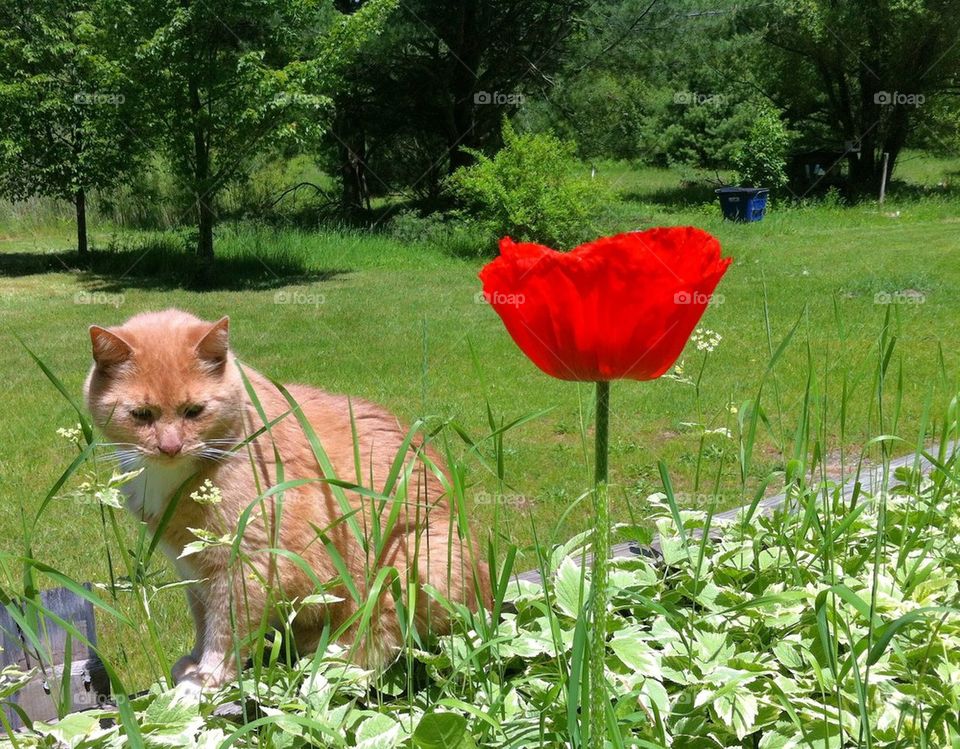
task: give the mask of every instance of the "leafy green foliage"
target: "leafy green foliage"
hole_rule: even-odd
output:
[[[468,5],[458,0],[406,0],[383,31],[350,66],[346,85],[335,98],[337,117],[322,156],[326,170],[341,182],[343,209],[370,208],[369,198],[400,191],[429,203],[434,208],[440,205],[442,181],[455,169],[473,162],[464,147],[491,153],[499,146],[500,122],[533,98],[540,79],[553,73],[575,42],[580,13],[591,5],[583,0],[486,0]],[[370,0],[335,0],[334,6],[344,14],[364,9]]]
[[[506,119],[502,131],[504,147],[491,158],[474,151],[478,163],[460,169],[451,176],[448,185],[451,192],[461,201],[487,234],[494,236],[509,236],[517,240],[534,241],[558,247],[569,247],[586,237],[602,196],[603,188],[583,172],[585,168],[575,160],[575,145],[547,134],[517,133]]]
[[[770,108],[758,113],[749,131],[749,135],[736,156],[735,163],[741,185],[746,186],[779,189],[787,184],[786,160],[791,138],[778,113]]]
[[[714,169],[725,169],[733,165],[740,150],[748,143],[750,130],[758,111],[758,105],[750,100],[742,101],[736,93],[724,93],[729,88],[718,85],[705,92],[693,87],[681,89],[659,89],[649,99],[651,111],[644,120],[640,143],[645,156],[650,162],[665,165],[683,165]]]
[[[115,60],[109,56],[109,34],[89,4],[78,0],[42,0],[38,2],[8,2],[0,8],[0,194],[15,201],[37,195],[78,202],[78,222],[85,224],[85,192],[112,188],[135,171],[146,147],[138,128],[142,121],[131,83]],[[85,231],[81,229],[81,251],[85,246]]]
[[[868,735],[876,747],[948,746],[959,734],[950,716],[960,698],[960,564],[956,552],[960,487],[950,462],[926,476],[906,468],[899,473],[900,487],[870,496],[845,497],[837,484],[806,487],[801,473],[791,473],[787,506],[771,516],[745,515],[698,539],[712,519],[704,511],[678,511],[664,494],[648,497],[648,516],[661,535],[661,556],[617,559],[610,568],[611,618],[605,671],[623,745],[665,746],[861,747]],[[348,664],[345,649],[334,646],[289,668],[278,662],[247,672],[241,682],[196,702],[158,686],[130,703],[147,744],[171,747],[212,747],[228,740],[241,746],[299,746],[318,741],[333,747],[533,747],[569,741],[568,668],[587,647],[576,631],[591,588],[580,563],[587,532],[544,558],[545,585],[511,581],[506,592],[511,607],[488,633],[469,619],[432,649],[411,648],[381,677]],[[117,718],[109,707],[19,734],[18,747],[38,747],[51,738],[72,746],[109,747],[123,742],[123,726],[103,727],[96,718]],[[237,700],[248,707],[248,721],[238,727],[216,709]],[[3,675],[5,690],[13,693],[25,683],[9,668]]]
[[[681,165],[715,169],[729,169],[763,98],[751,84],[749,72],[756,63],[759,38],[738,23],[733,3],[721,3],[715,12],[703,12],[702,4],[691,0],[654,4],[632,0],[598,3],[582,38],[566,58],[566,65],[543,99],[535,98],[523,112],[534,129],[551,128],[577,142],[583,158],[627,158],[661,166]]]
[[[208,2],[177,6],[161,0],[131,4],[125,0],[104,0],[109,19],[114,23],[126,66],[134,72],[145,93],[142,103],[152,113],[153,136],[159,141],[188,197],[198,224],[198,254],[212,258],[218,195],[225,186],[247,175],[258,154],[285,148],[304,148],[316,143],[329,125],[332,96],[342,84],[343,69],[368,39],[378,33],[395,3],[391,0],[375,0],[353,15],[339,14],[328,5],[285,0],[252,3]]]
[[[874,3],[821,0],[779,0],[749,5],[744,14],[745,24],[758,30],[765,41],[763,63],[754,70],[758,85],[789,112],[792,124],[808,147],[855,148],[858,154],[849,161],[853,186],[874,192],[879,186],[885,152],[892,170],[903,148],[915,137],[938,138],[929,130],[930,108],[952,100],[960,67],[960,50],[955,43],[960,31],[960,2],[956,0],[880,0]]]

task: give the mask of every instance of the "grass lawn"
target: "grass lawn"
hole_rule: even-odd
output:
[[[218,237],[218,254],[232,269],[222,288],[201,293],[184,290],[153,275],[177,257],[155,246],[156,238],[128,233],[95,235],[95,251],[121,246],[105,272],[70,271],[56,256],[72,244],[70,224],[53,221],[40,225],[9,217],[0,227],[0,376],[6,387],[4,417],[0,423],[0,551],[20,552],[21,512],[30,519],[47,491],[74,456],[55,429],[75,423],[71,411],[13,336],[19,334],[78,397],[90,360],[86,326],[116,324],[142,310],[176,306],[212,320],[229,313],[233,347],[246,363],[274,377],[380,401],[408,420],[424,414],[453,420],[478,437],[488,432],[486,404],[504,421],[543,410],[548,413],[506,433],[504,484],[478,460],[471,461],[476,525],[522,547],[561,540],[587,525],[587,505],[563,514],[589,484],[589,412],[592,389],[552,380],[536,370],[513,344],[494,312],[477,298],[480,260],[453,257],[436,243],[405,244],[385,235],[223,227]],[[624,197],[597,224],[598,233],[664,224],[695,224],[715,234],[735,261],[718,290],[723,300],[708,310],[702,324],[724,336],[717,350],[706,355],[689,346],[683,357],[683,376],[695,379],[703,366],[699,389],[676,379],[615,383],[612,389],[611,464],[616,516],[624,520],[643,513],[645,496],[661,488],[657,462],[665,460],[682,504],[701,507],[715,500],[721,509],[741,503],[735,408],[757,395],[772,351],[799,320],[796,334],[763,387],[764,418],[751,471],[764,478],[796,453],[795,429],[806,407],[831,472],[856,461],[870,436],[893,433],[913,443],[927,403],[938,413],[956,392],[960,360],[960,202],[945,189],[921,198],[905,188],[882,205],[774,207],[763,222],[753,225],[724,224],[715,205],[677,199],[677,174],[659,170],[632,171],[614,165],[599,170]],[[107,578],[99,509],[57,500],[49,510],[34,549],[37,558],[82,581]],[[174,652],[188,640],[187,614],[180,593],[169,594],[156,611]],[[957,162],[905,161],[902,179],[934,186],[957,171]],[[882,420],[875,391],[880,338],[887,313],[896,344],[890,359]],[[285,275],[292,257],[310,271],[307,278]],[[703,437],[698,423],[707,429],[729,428],[734,439],[718,434]]]

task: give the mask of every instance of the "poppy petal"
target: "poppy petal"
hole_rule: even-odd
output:
[[[501,241],[499,256],[480,271],[485,298],[500,316],[511,337],[536,366],[551,376],[567,380],[595,381],[625,378],[644,380],[659,377],[674,363],[703,313],[711,295],[733,259],[722,257],[718,240],[695,227],[669,227],[600,238],[564,254],[534,243],[517,243],[508,238]]]

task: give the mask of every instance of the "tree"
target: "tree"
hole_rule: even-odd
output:
[[[545,85],[562,60],[578,28],[580,12],[590,5],[582,0],[405,0],[381,37],[364,50],[349,70],[348,86],[336,100],[338,119],[327,145],[327,170],[341,177],[344,207],[365,208],[372,193],[404,189],[431,203],[440,198],[443,179],[459,167],[472,163],[471,149],[493,150],[500,145],[500,123],[504,114],[512,113]],[[336,0],[340,9],[364,8],[367,0]]]
[[[315,142],[331,120],[331,97],[341,83],[343,69],[367,39],[380,29],[395,0],[371,0],[361,11],[350,15],[337,14],[328,3],[297,0],[104,0],[110,5],[110,15],[125,38],[123,46],[136,52],[129,61],[143,85],[145,105],[153,112],[157,134],[190,196],[198,232],[197,253],[201,262],[201,281],[209,279],[213,267],[217,195],[225,185],[245,175],[255,154],[283,145]]]
[[[106,32],[96,25],[90,4],[81,0],[11,0],[0,7],[0,193],[13,200],[39,195],[71,201],[75,205],[78,255],[87,256],[87,199],[92,190],[106,190],[116,185],[136,168],[144,144],[135,132],[137,113],[129,98],[130,86],[119,66],[106,55]]]
[[[758,69],[765,72],[765,85],[806,139],[832,145],[849,144],[850,177],[855,189],[875,190],[883,173],[883,154],[888,152],[890,173],[909,138],[922,130],[925,108],[942,97],[960,92],[960,0],[803,0],[777,0],[760,3],[745,16],[754,28],[761,29],[769,50],[767,64]]]
[[[535,129],[551,128],[576,141],[582,158],[628,158],[664,166],[678,164],[712,169],[729,168],[758,112],[768,104],[764,93],[747,79],[757,42],[756,34],[739,29],[735,21],[738,0],[713,0],[705,10],[702,0],[672,0],[668,3],[651,0],[600,0],[588,12],[574,46],[545,96],[536,98],[523,114]]]

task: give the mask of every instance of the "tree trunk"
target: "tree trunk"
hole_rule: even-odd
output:
[[[850,169],[850,177],[849,182],[851,191],[855,194],[870,194],[878,184],[878,169],[876,155],[876,139],[872,132],[867,132],[860,137],[858,142],[860,147],[859,153],[850,155],[849,163]]]
[[[367,147],[362,100],[358,102],[355,94],[348,90],[339,97],[335,104],[335,116],[332,131],[337,143],[341,187],[340,210],[343,217],[351,221],[371,211],[371,198],[368,181],[367,154]],[[360,10],[365,0],[334,0],[334,5],[340,13],[350,15]]]
[[[481,6],[476,0],[469,0],[460,5],[459,27],[456,31],[454,38],[445,40],[454,54],[447,62],[452,66],[450,76],[450,111],[448,121],[447,143],[449,154],[448,169],[450,173],[461,167],[473,164],[474,158],[461,149],[465,147],[477,149],[481,144],[476,131],[476,106],[494,107],[499,111],[500,107],[492,100],[477,100],[477,72],[480,68],[484,42],[481,32]],[[488,92],[483,92],[488,98],[510,92]]]
[[[213,231],[215,220],[214,204],[215,192],[211,178],[209,135],[202,122],[202,105],[198,86],[195,80],[191,79],[189,86],[190,101],[193,118],[194,162],[194,192],[197,217],[198,236],[197,253],[199,260],[199,276],[198,280],[201,285],[208,285],[212,279],[214,258]]]
[[[898,158],[905,146],[911,130],[911,117],[916,117],[916,113],[901,107],[894,112],[883,142],[883,150],[889,153],[888,171],[887,176],[888,183],[894,172]]]
[[[348,218],[356,217],[370,210],[370,194],[367,177],[367,164],[366,139],[362,119],[345,103],[336,116],[333,131],[338,143],[341,185],[341,213]]]
[[[203,268],[212,268],[214,256],[213,237],[213,231],[215,220],[215,215],[209,200],[202,197],[198,202],[198,243],[197,250]]]
[[[87,221],[86,223],[86,198],[84,189],[81,187],[76,191],[75,196],[76,223],[77,229],[77,244],[78,254],[80,258],[86,258],[88,254]]]

